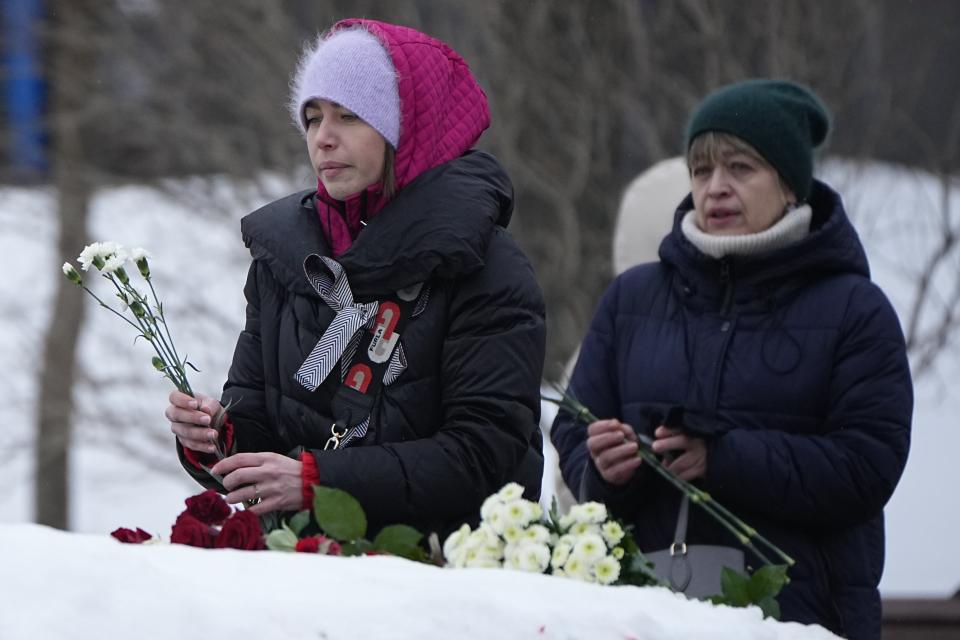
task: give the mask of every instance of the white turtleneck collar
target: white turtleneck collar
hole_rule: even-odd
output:
[[[684,215],[681,225],[682,234],[698,249],[705,254],[718,259],[728,255],[747,256],[770,252],[799,242],[809,234],[812,211],[809,205],[805,204],[789,211],[777,222],[769,228],[757,233],[727,236],[707,234],[696,225],[695,210],[690,210]]]

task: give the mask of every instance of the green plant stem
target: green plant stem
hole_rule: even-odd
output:
[[[159,314],[160,321],[162,324],[174,356],[182,373],[185,386],[188,390],[189,395],[194,396],[186,377],[186,372],[182,369],[185,365],[185,360],[181,361],[180,359],[165,319],[165,315],[154,287],[151,277],[147,276],[144,278],[148,284]],[[152,311],[149,311],[149,305],[148,310],[152,317],[155,317]]]
[[[638,450],[638,456],[651,466],[655,471],[680,490],[693,502],[702,508],[733,535],[742,545],[754,553],[766,564],[773,564],[768,557],[755,546],[748,535],[742,531],[733,523],[721,515],[714,507],[716,503],[707,493],[698,490],[691,486],[684,486],[684,482],[669,472],[656,458],[656,457],[641,446]]]
[[[159,335],[151,329],[144,319],[134,313],[134,317],[141,335],[150,342],[158,356],[165,363],[164,375],[181,391],[185,392],[189,387],[184,382],[182,372],[177,368],[173,368],[173,374],[170,373],[171,367],[169,363],[171,359],[171,353],[165,344],[148,337],[152,335]],[[147,308],[137,291],[132,287],[121,283],[111,274],[103,274],[114,286],[122,296],[129,297],[143,306]],[[109,308],[116,313],[112,308]]]
[[[115,315],[125,322],[126,322],[139,331],[141,331],[140,327],[118,312],[110,306],[105,303],[85,285],[81,285],[84,291],[88,293],[93,298],[103,307]]]
[[[96,300],[100,306],[106,309],[134,328],[146,338],[143,327],[133,322],[106,303],[87,287],[82,285],[83,290]],[[164,361],[164,355],[153,341],[147,338],[157,355]],[[179,382],[165,370],[163,373],[179,390],[181,388]]]
[[[150,324],[150,333],[154,335],[168,355],[163,359],[169,370],[171,362],[177,364],[173,368],[179,381],[177,388],[193,398],[193,390],[187,380],[187,374],[184,370],[172,338],[168,340],[164,337],[156,316],[151,308],[149,300],[134,289],[136,300],[141,304]],[[170,332],[162,315],[160,319],[163,324],[163,328],[167,333],[167,337],[170,337]],[[150,284],[150,290],[153,294],[154,300],[158,304],[156,292]]]

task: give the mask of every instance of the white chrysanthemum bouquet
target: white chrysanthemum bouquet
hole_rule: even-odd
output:
[[[465,524],[447,538],[442,549],[449,567],[503,567],[537,573],[544,573],[604,584],[659,584],[648,562],[619,522],[609,518],[605,505],[595,502],[574,505],[566,515],[558,515],[555,503],[546,520],[539,504],[522,498],[523,489],[518,483],[510,483],[485,500],[481,508],[481,521],[475,531]]]

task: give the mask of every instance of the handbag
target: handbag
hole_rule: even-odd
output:
[[[685,495],[681,500],[673,543],[666,549],[644,554],[653,564],[653,571],[660,579],[668,583],[675,591],[679,591],[692,598],[702,598],[720,594],[722,590],[721,583],[722,568],[727,567],[742,574],[745,573],[745,557],[742,550],[734,547],[715,545],[687,545],[685,541],[686,537],[689,512],[689,498]]]

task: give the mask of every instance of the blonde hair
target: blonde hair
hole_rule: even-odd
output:
[[[716,164],[725,157],[737,153],[742,153],[765,166],[773,168],[768,161],[749,143],[734,135],[718,131],[708,131],[694,138],[687,153],[687,162],[688,170],[701,163]]]
[[[720,131],[708,131],[699,135],[692,140],[687,154],[687,168],[691,176],[694,167],[700,164],[717,164],[725,157],[733,154],[742,153],[763,166],[771,169],[776,172],[781,189],[785,199],[789,200],[788,194],[795,196],[792,190],[781,175],[772,164],[765,159],[756,148],[738,136]]]

